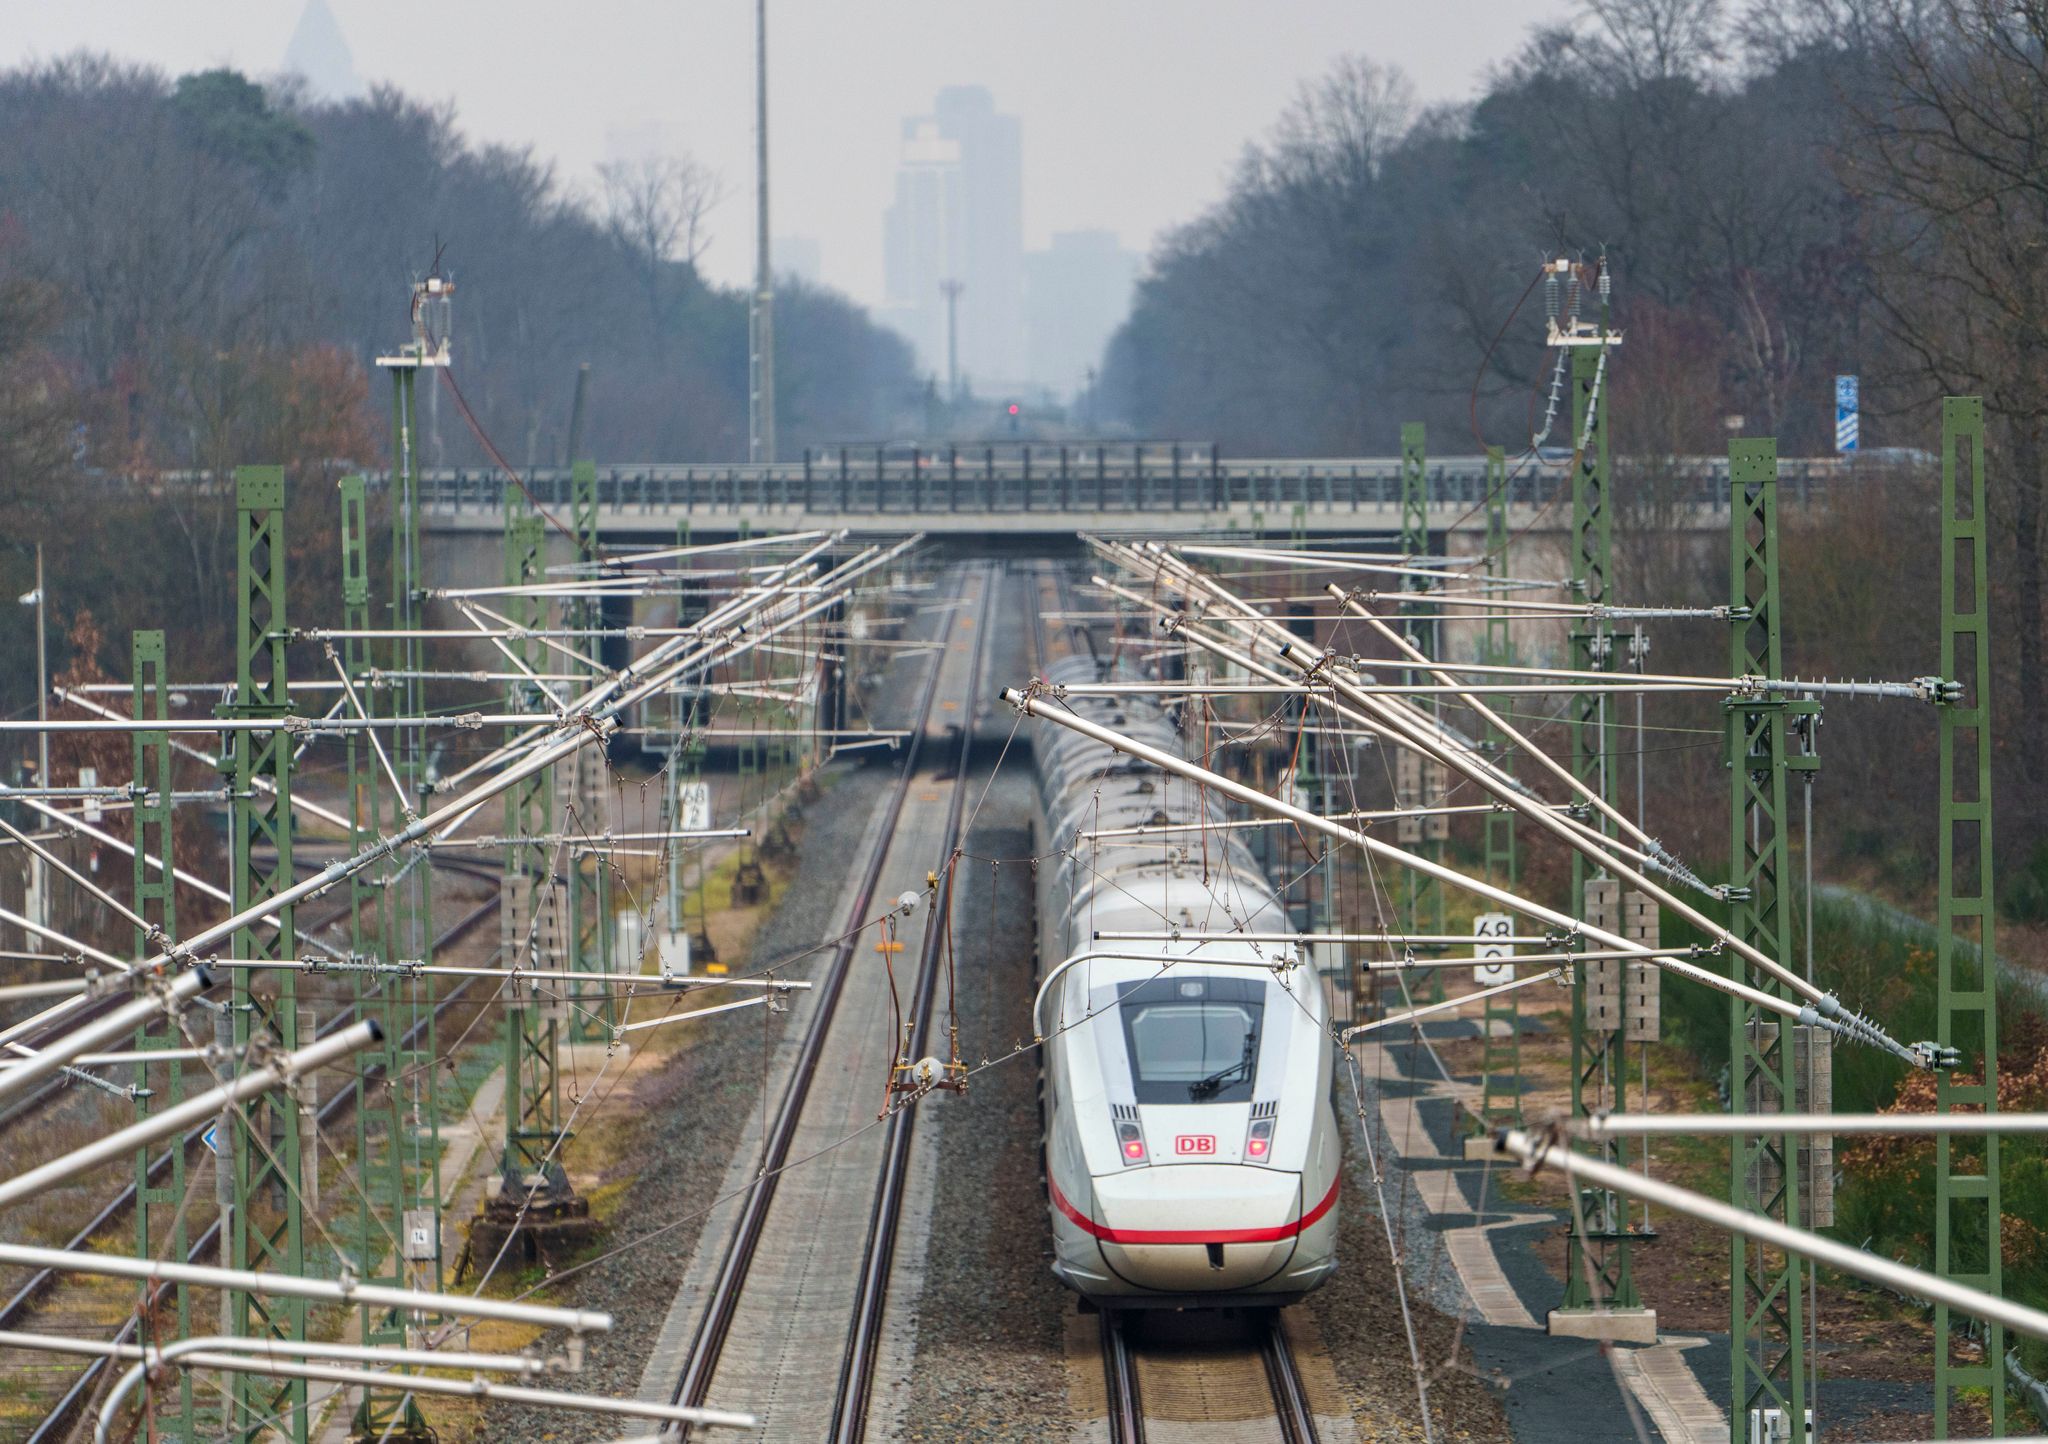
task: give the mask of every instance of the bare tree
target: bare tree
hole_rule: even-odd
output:
[[[1297,98],[1277,123],[1271,142],[1253,153],[1273,181],[1306,189],[1340,192],[1377,180],[1385,163],[1414,121],[1416,106],[1413,87],[1401,71],[1360,56],[1345,56],[1336,61],[1326,75],[1302,86]]]
[[[1937,0],[1931,13],[1904,0],[1887,0],[1889,18],[1882,55],[1884,89],[1877,103],[1858,107],[1856,139],[1844,155],[1845,180],[1872,207],[1879,242],[1872,268],[1872,301],[1926,401],[1939,394],[1979,393],[2002,433],[2007,461],[1992,492],[2012,548],[2014,625],[2010,627],[2022,698],[2040,698],[2043,684],[2043,470],[2048,464],[2048,153],[2048,0]],[[2047,733],[2031,705],[2018,710],[2023,781],[2041,781]]]
[[[708,237],[704,221],[722,195],[717,177],[688,156],[646,156],[634,161],[607,162],[599,167],[601,218],[607,233],[640,278],[646,293],[649,321],[657,338],[663,332],[668,275],[678,264],[693,271]]]
[[[1587,48],[1618,68],[1629,84],[1639,87],[1662,81],[1703,78],[1725,55],[1726,21],[1724,0],[1585,0],[1585,10],[1605,33],[1587,42]]]

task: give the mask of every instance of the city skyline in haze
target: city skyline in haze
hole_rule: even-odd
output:
[[[985,385],[1018,383],[1029,379],[1025,349],[1022,199],[1023,140],[1020,120],[997,109],[995,98],[981,86],[952,86],[939,91],[930,114],[907,117],[902,123],[902,152],[894,198],[884,215],[885,303],[877,315],[916,345],[923,369],[952,387],[950,352],[956,340],[960,375]]]
[[[771,167],[775,232],[818,242],[819,278],[879,312],[886,299],[881,218],[893,195],[902,117],[923,113],[945,86],[985,85],[1031,136],[1022,176],[1023,245],[1045,250],[1056,233],[1107,229],[1139,255],[1218,199],[1244,145],[1264,133],[1298,90],[1343,53],[1364,53],[1405,70],[1424,104],[1469,99],[1488,69],[1519,49],[1532,25],[1568,18],[1574,0],[1442,0],[1428,8],[1369,0],[1296,0],[1282,25],[1270,9],[1233,0],[1045,0],[948,6],[885,0],[855,6],[789,0],[769,5]],[[591,194],[598,164],[639,154],[686,152],[716,173],[723,187],[701,266],[720,285],[746,285],[752,268],[753,6],[745,0],[614,0],[601,7],[567,10],[533,0],[456,0],[400,13],[364,0],[323,0],[346,47],[349,68],[364,86],[388,82],[423,100],[453,103],[461,129],[475,142],[532,147],[568,188]],[[280,75],[305,7],[286,0],[78,0],[64,6],[17,6],[0,57],[9,66],[93,49],[179,73],[227,64],[262,79]]]

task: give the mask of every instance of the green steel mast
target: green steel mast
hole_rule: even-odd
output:
[[[1401,550],[1411,568],[1432,554],[1429,526],[1430,492],[1424,423],[1408,422],[1401,428]],[[1443,764],[1409,748],[1401,748],[1396,759],[1396,776],[1402,794],[1397,803],[1401,808],[1442,806],[1447,783]],[[1443,932],[1446,902],[1438,880],[1414,869],[1405,869],[1407,926],[1414,932]],[[1435,815],[1397,820],[1396,840],[1432,862],[1440,861],[1447,832],[1447,817]],[[1433,661],[1438,655],[1439,624],[1414,614],[1417,604],[1412,604],[1403,629],[1409,643]],[[1427,971],[1426,995],[1432,1002],[1443,999],[1442,970]],[[1404,590],[1423,594],[1435,585],[1430,578],[1406,576]],[[1404,681],[1425,684],[1432,675],[1406,669]],[[1423,696],[1418,704],[1433,716],[1437,710],[1432,699]]]
[[[1519,994],[1511,993],[1483,1004],[1483,1041],[1481,1122],[1488,1127],[1522,1124],[1521,1096]],[[1486,534],[1485,577],[1494,582],[1509,572],[1508,485],[1504,450],[1498,446],[1486,448]],[[1497,807],[1484,814],[1483,831],[1486,881],[1513,890],[1518,875],[1513,811]],[[1513,650],[1509,621],[1505,614],[1490,614],[1482,625],[1478,660],[1488,666],[1513,665]],[[1490,761],[1504,769],[1509,765],[1500,728],[1489,722],[1482,742]],[[1510,706],[1511,698],[1497,698],[1497,711]],[[1497,1085],[1503,1096],[1496,1101]]]
[[[1946,1068],[1936,1076],[1936,1111],[1997,1111],[1998,1035],[1991,782],[1992,728],[1983,405],[1980,397],[1949,397],[1942,409],[1941,677],[1963,690],[1939,712],[1940,826],[1938,845],[1938,1045],[1982,1060],[1978,1081],[1962,1081]],[[2002,1199],[1999,1136],[1937,1137],[1935,1272],[1994,1295],[2002,1295]],[[1957,1390],[1984,1389],[1990,1397],[1993,1438],[2006,1434],[2005,1328],[1996,1322],[1980,1321],[1982,1350],[1978,1363],[1954,1363],[1953,1346],[1961,1330],[1949,1307],[1936,1305],[1934,1437],[1949,1438],[1951,1404]]]
[[[562,1174],[559,1158],[551,1159],[561,1134],[558,1077],[561,987],[506,983],[506,1138],[501,1164],[506,1199],[523,1206],[530,1188],[544,1189]],[[561,904],[551,848],[543,839],[552,831],[553,768],[518,781],[506,794],[507,874],[502,934],[505,966],[559,967],[563,951]],[[543,578],[544,520],[508,490],[506,508],[504,580],[508,586],[530,586]],[[509,597],[507,614],[521,629],[540,626],[544,604],[531,594]],[[508,699],[514,712],[540,706],[534,683],[513,682]],[[538,643],[521,637],[510,643],[526,666],[538,670]],[[517,737],[519,728],[510,727],[506,739]]]
[[[423,980],[359,971],[355,991],[357,1017],[377,1019],[383,1037],[356,1057],[356,1167],[362,1184],[355,1270],[367,1284],[416,1288],[413,1265],[438,1259],[437,1142],[430,1117],[414,1125],[408,1101],[414,1089],[430,1085],[433,1070],[407,1044],[407,1036],[419,1022],[416,992]],[[378,690],[371,685],[374,663],[370,630],[370,582],[366,480],[353,474],[340,480],[344,638],[338,663],[365,714],[375,716]],[[377,871],[362,869],[350,877],[350,952],[355,961],[395,961],[390,942],[402,924],[376,926],[382,894],[397,911],[410,891],[400,874],[408,864],[402,859]],[[370,735],[350,732],[344,741],[351,851],[359,853],[375,844],[384,810],[379,797],[388,796],[394,818],[408,807],[404,793],[392,795]],[[423,1444],[433,1436],[411,1395],[395,1390],[366,1390],[352,1422],[352,1438]],[[361,1340],[371,1346],[406,1347],[409,1333],[404,1311],[366,1305],[361,1311]],[[408,490],[401,478],[398,505]],[[429,1146],[421,1157],[421,1134]]]
[[[1724,703],[1731,784],[1730,931],[1781,962],[1793,957],[1788,775],[1815,762],[1811,754],[1795,755],[1789,743],[1793,716],[1814,704],[1774,695],[1729,697]],[[1737,1439],[1804,1441],[1809,1398],[1805,1332],[1806,1274],[1799,1260],[1755,1245],[1738,1234],[1731,1237],[1731,1427]],[[1771,438],[1730,441],[1732,676],[1783,677],[1779,582],[1776,444]],[[1800,1036],[1751,1002],[1731,998],[1731,1109],[1736,1112],[1783,1113],[1798,1107],[1795,1061],[1801,1050]],[[1731,1166],[1731,1199],[1737,1206],[1797,1228],[1801,1222],[1798,1142],[1780,1133],[1735,1138]],[[1781,980],[1731,961],[1737,979],[1780,996],[1791,996]],[[1777,1411],[1775,1431],[1765,1427],[1766,1411]]]
[[[168,946],[177,933],[173,833],[174,759],[167,730],[145,730],[133,734],[133,799],[132,804],[134,911],[150,925],[136,930],[136,956],[145,958]],[[149,1147],[136,1151],[136,1258],[150,1259],[161,1249],[167,1258],[182,1262],[189,1254],[189,1232],[183,1206],[187,1185],[185,1150],[174,1143],[169,1150],[170,1172],[164,1185],[151,1183]],[[137,721],[165,721],[169,715],[164,632],[136,631],[131,640],[133,715]],[[184,1067],[180,1062],[154,1063],[144,1060],[134,1066],[136,1121],[184,1101]],[[191,1337],[191,1291],[183,1284],[165,1284],[149,1314],[150,1327],[141,1342],[160,1345],[168,1331],[180,1338]],[[197,1437],[192,1381],[180,1370],[174,1413],[156,1415],[153,1436],[167,1444],[192,1444]],[[134,1041],[138,1054],[185,1046],[179,1025],[167,1018],[139,1026]],[[154,1088],[152,1084],[151,1068],[161,1069]]]
[[[569,913],[574,971],[611,972],[612,933],[608,858],[593,848],[587,856],[573,846],[562,856],[569,883]],[[565,784],[564,832],[573,835],[601,836],[608,830],[604,809],[604,753],[598,746],[579,750],[559,768]],[[599,551],[596,467],[588,460],[572,460],[572,526],[584,577],[592,577]],[[574,984],[569,1026],[570,1038],[578,1043],[609,1040],[613,1016],[608,985]],[[597,631],[603,620],[602,601],[596,598],[578,598],[565,609],[571,630]],[[570,644],[601,658],[602,637],[578,635]],[[603,669],[589,668],[589,675],[594,684]]]
[[[1607,601],[1612,574],[1612,507],[1608,435],[1609,359],[1620,338],[1608,329],[1608,278],[1603,261],[1599,282],[1601,305],[1598,325],[1575,324],[1557,339],[1571,348],[1571,392],[1574,448],[1571,461],[1572,511],[1571,573],[1575,600],[1595,604]],[[1627,1201],[1617,1194],[1588,1190],[1576,1211],[1568,1253],[1563,1311],[1636,1310],[1642,1306],[1632,1273]],[[1596,1105],[1619,1109],[1625,1101],[1627,1074],[1622,1032],[1590,1026],[1588,977],[1598,964],[1575,966],[1571,1026],[1573,1117],[1586,1116],[1590,1084]],[[1611,719],[1605,694],[1591,689],[1573,695],[1570,712],[1573,774],[1610,803],[1615,794]],[[1600,623],[1589,620],[1574,625],[1570,637],[1573,670],[1611,671],[1613,639]],[[1577,918],[1589,921],[1589,884],[1613,885],[1574,852],[1572,904]],[[1628,1150],[1617,1141],[1597,1145],[1608,1162],[1626,1167]],[[1603,813],[1587,819],[1607,835],[1613,829]],[[1620,927],[1619,907],[1615,917],[1602,919],[1609,927]],[[1618,967],[1606,971],[1617,978],[1626,974]]]
[[[239,913],[283,892],[292,882],[292,735],[283,724],[292,711],[287,679],[286,562],[283,467],[245,465],[236,469],[237,594],[235,702],[220,709],[227,717],[272,722],[273,728],[230,733],[232,905]],[[233,1112],[231,1129],[232,1214],[226,1234],[230,1267],[305,1275],[301,1134],[290,1098],[274,1093],[247,1101]],[[251,1042],[291,1052],[300,1046],[296,970],[235,968],[232,981],[233,1040],[237,1058],[247,1058]],[[234,1433],[250,1444],[281,1422],[293,1444],[306,1444],[309,1426],[305,1382],[243,1373],[229,1383]],[[236,1291],[228,1298],[233,1331],[240,1336],[300,1341],[306,1339],[307,1302]],[[280,928],[245,927],[233,934],[233,957],[258,961],[293,957],[297,949],[293,908],[279,909]]]

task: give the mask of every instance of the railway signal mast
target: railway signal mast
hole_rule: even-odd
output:
[[[1546,339],[1570,374],[1571,590],[1589,613],[1570,627],[1572,671],[1584,678],[1613,670],[1613,635],[1598,609],[1610,601],[1613,517],[1608,422],[1612,354],[1623,338],[1611,325],[1612,275],[1603,256],[1593,266],[1596,317],[1582,320],[1578,311],[1586,287],[1578,271],[1566,257],[1551,262],[1546,279],[1549,316]],[[1655,1312],[1643,1306],[1632,1270],[1631,1245],[1637,1238],[1627,1198],[1607,1190],[1587,1190],[1574,1210],[1563,1305],[1549,1316],[1550,1332],[1650,1342],[1656,1338]],[[1623,1107],[1627,1092],[1627,1040],[1656,1025],[1643,1016],[1656,974],[1617,959],[1576,969],[1571,1017],[1573,1117],[1583,1117],[1591,1107]],[[1569,703],[1573,776],[1604,805],[1590,823],[1604,838],[1613,838],[1611,813],[1618,788],[1611,698],[1606,688],[1582,687]],[[1657,935],[1647,900],[1623,891],[1620,882],[1584,853],[1573,854],[1573,900],[1577,918],[1641,940]],[[1602,1145],[1609,1161],[1627,1167],[1622,1144]],[[1561,283],[1567,283],[1571,302],[1560,313],[1554,299]]]
[[[441,1287],[444,1231],[441,1196],[435,978],[358,977],[358,1005],[382,1018],[382,1039],[361,1060],[358,1072],[357,1141],[369,1202],[361,1209],[358,1268],[378,1282],[433,1291]],[[371,614],[368,512],[364,478],[345,478],[341,483],[344,629],[365,634],[344,639],[338,666],[360,716],[373,717],[381,694],[394,719],[423,716],[423,683],[420,440],[415,392],[421,371],[433,376],[452,366],[452,283],[436,268],[412,286],[412,341],[376,363],[392,377],[391,572],[390,637],[383,649],[391,676],[372,688],[378,650]],[[359,851],[418,817],[429,791],[425,726],[401,725],[390,734],[388,756],[380,755],[374,732],[347,745],[351,847]],[[431,868],[394,857],[373,877],[367,870],[350,878],[350,947],[354,958],[433,962]],[[414,1394],[364,1388],[352,1425],[353,1438],[425,1444],[434,1437]],[[415,1321],[399,1311],[364,1307],[360,1335],[367,1346],[402,1347],[415,1340]],[[374,934],[364,924],[372,909],[379,919]]]

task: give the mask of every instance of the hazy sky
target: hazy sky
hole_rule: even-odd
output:
[[[1241,146],[1268,126],[1299,85],[1345,51],[1363,53],[1404,68],[1425,101],[1467,98],[1488,67],[1514,52],[1532,24],[1570,15],[1573,0],[872,0],[773,0],[769,7],[773,232],[816,239],[826,280],[870,304],[881,299],[881,214],[891,197],[900,117],[925,112],[938,86],[979,82],[1023,122],[1026,246],[1041,246],[1053,231],[1108,227],[1136,250],[1215,199]],[[742,281],[752,265],[752,4],[742,0],[436,0],[330,0],[362,77],[454,103],[470,137],[534,146],[570,185],[590,187],[600,160],[652,148],[688,151],[721,175],[727,196],[713,216],[707,271],[720,282]],[[263,76],[279,70],[302,0],[0,0],[7,64],[94,47],[177,72],[225,63]]]

